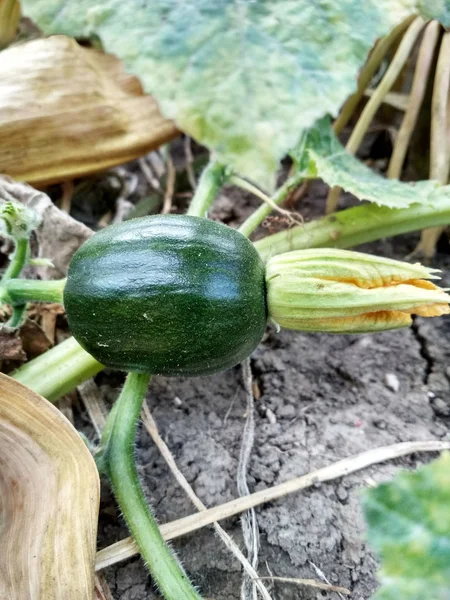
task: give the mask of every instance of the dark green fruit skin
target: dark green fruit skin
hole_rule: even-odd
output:
[[[89,239],[75,254],[70,265],[64,295],[64,303],[71,332],[82,347],[104,365],[121,370],[173,376],[193,376],[211,374],[234,366],[250,355],[262,338],[267,320],[265,289],[265,267],[256,249],[242,234],[222,224],[198,217],[169,215],[158,215],[131,220],[102,230]]]

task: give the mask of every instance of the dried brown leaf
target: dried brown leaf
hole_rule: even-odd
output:
[[[151,96],[143,94],[139,80],[125,72],[120,61],[114,56],[80,46],[72,39],[62,35],[34,40],[8,48],[0,54],[0,171],[17,179],[39,184],[58,182],[105,169],[128,161],[147,153],[176,136],[178,132],[172,122],[162,117],[156,103]]]
[[[0,521],[2,525],[0,532],[0,598],[11,600],[92,600],[94,587],[94,566],[99,498],[99,479],[95,464],[87,448],[76,431],[57,409],[47,401],[18,382],[0,373]]]
[[[41,327],[33,320],[27,319],[20,329],[20,338],[22,342],[22,346],[29,361],[30,360],[42,354],[52,347],[53,345]]]
[[[92,235],[93,231],[84,225],[56,207],[46,194],[33,188],[29,185],[18,182],[8,177],[0,177],[0,200],[12,198],[25,204],[41,216],[41,226],[37,229],[36,234],[38,249],[37,255],[41,258],[50,258],[55,267],[36,267],[33,272],[44,279],[64,277],[71,258],[80,245]],[[0,126],[0,140],[1,138],[1,124]],[[2,152],[0,146],[0,158]]]
[[[0,49],[4,48],[14,40],[18,29],[21,13],[21,8],[18,0],[0,0]]]

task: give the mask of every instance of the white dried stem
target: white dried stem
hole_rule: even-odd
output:
[[[450,442],[430,440],[432,441],[405,442],[377,448],[343,459],[324,467],[270,488],[256,492],[252,494],[177,520],[161,526],[161,532],[165,540],[171,540],[221,520],[235,515],[265,503],[273,501],[295,492],[308,488],[321,482],[331,481],[361,470],[373,465],[418,452],[439,452],[445,450],[450,450]],[[138,549],[131,538],[127,538],[98,552],[96,566],[99,570],[126,559],[138,553]]]

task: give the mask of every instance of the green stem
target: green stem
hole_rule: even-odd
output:
[[[275,234],[266,237],[256,242],[255,246],[265,261],[272,256],[285,252],[307,248],[322,247],[348,248],[376,240],[430,227],[450,224],[450,198],[441,197],[431,205],[415,204],[405,209],[392,209],[372,204],[366,204],[344,210],[300,226]]]
[[[4,273],[2,277],[1,281],[2,285],[11,279],[18,277],[21,271],[28,259],[29,253],[29,238],[22,238],[15,241],[16,246],[13,253],[8,267]]]
[[[66,279],[45,281],[35,280],[13,279],[8,282],[6,286],[6,291],[13,304],[31,301],[40,302],[52,302],[63,303],[63,293],[66,282]]]
[[[73,337],[68,339],[31,361],[25,364],[13,373],[12,377],[49,400],[53,402],[105,368],[89,354],[83,350]]]
[[[245,236],[249,237],[273,210],[273,206],[266,203],[262,205],[245,220],[239,228],[239,231]],[[274,204],[279,205],[285,200],[290,192],[294,189],[303,181],[304,177],[298,174],[297,174],[290,177],[275,193],[271,199]],[[233,179],[233,183],[239,185],[239,179]]]
[[[138,422],[150,376],[145,374],[129,373],[122,391],[117,401],[117,408],[114,412],[114,421],[109,429],[108,445],[105,449],[105,462],[114,493],[126,522],[155,581],[166,600],[202,600],[200,596],[193,587],[184,571],[164,541],[154,518],[148,506],[140,484],[134,460],[134,446]]]
[[[13,307],[13,311],[11,316],[7,322],[5,323],[5,327],[15,329],[20,328],[26,318],[26,304],[21,304]]]
[[[191,202],[187,213],[188,215],[205,217],[218,192],[224,183],[226,178],[226,167],[213,159],[204,170],[201,176],[196,190]]]

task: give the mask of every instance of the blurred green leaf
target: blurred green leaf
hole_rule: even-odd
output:
[[[440,21],[443,26],[447,28],[450,27],[450,0],[419,0],[419,9],[425,18],[430,19],[436,19]]]
[[[24,11],[47,33],[64,33],[78,37],[98,35],[105,49],[123,59],[128,69],[140,77],[145,89],[156,97],[165,116],[174,120],[180,128],[218,154],[220,160],[266,188],[272,187],[280,158],[294,146],[302,130],[327,113],[335,115],[348,95],[355,90],[357,74],[374,42],[403,19],[416,11],[418,0],[351,0],[311,2],[306,0],[158,0],[23,0]]]
[[[300,141],[291,153],[293,159],[297,169],[304,171],[306,177],[312,178],[319,177],[325,181],[330,187],[338,186],[351,193],[361,200],[367,200],[385,206],[393,208],[404,208],[414,203],[431,204],[444,196],[450,198],[450,186],[441,186],[438,182],[429,180],[407,183],[394,179],[390,179],[378,174],[345,150],[336,137],[332,129],[330,119],[325,117],[306,133],[302,137]]]
[[[445,453],[437,460],[413,472],[404,472],[397,475],[392,482],[367,491],[364,498],[364,510],[369,529],[368,534],[369,541],[381,559],[382,566],[379,572],[380,588],[372,600],[448,600],[450,596],[450,453]]]

